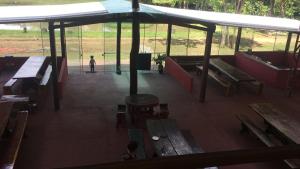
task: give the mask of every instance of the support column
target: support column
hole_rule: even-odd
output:
[[[169,56],[170,56],[170,50],[171,44],[172,30],[172,24],[168,24],[168,28],[167,41],[166,55]]]
[[[200,95],[200,102],[204,102],[205,100],[206,93],[207,79],[208,73],[209,61],[211,53],[212,40],[214,31],[215,31],[215,25],[214,27],[210,27],[208,31],[207,30],[206,43],[205,49],[204,60],[203,69],[201,78]]]
[[[116,72],[117,74],[121,74],[121,63],[120,65],[121,61],[121,23],[119,20],[117,23],[117,41],[116,56]]]
[[[286,57],[289,52],[290,45],[292,36],[292,34],[290,31],[288,34],[285,50],[285,55]]]
[[[62,58],[66,58],[67,56],[66,44],[65,31],[64,22],[60,22],[60,33],[61,47],[61,52]]]
[[[236,40],[235,47],[235,53],[239,51],[240,44],[241,38],[242,28],[240,27],[239,26]]]
[[[138,0],[133,0],[132,3],[132,11],[133,9],[132,16],[133,14],[132,21],[132,46],[130,56],[130,95],[134,95],[137,94],[137,76],[136,57],[137,57],[139,53],[140,43],[140,29],[139,12],[138,14],[139,9],[139,5]]]
[[[59,110],[60,108],[59,98],[58,91],[58,80],[57,75],[58,77],[57,68],[57,63],[56,52],[55,35],[54,23],[53,21],[49,21],[49,31],[50,47],[51,55],[52,73],[53,91],[53,99],[55,111]]]

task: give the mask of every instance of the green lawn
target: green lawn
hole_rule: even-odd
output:
[[[27,23],[21,25],[30,27],[26,33],[21,30],[0,30],[0,56],[11,55],[17,56],[40,55],[49,55],[49,41],[47,29],[47,23]],[[116,47],[116,23],[108,23],[104,24],[98,24],[82,26],[82,39],[83,57],[86,61],[90,55],[95,55],[96,59],[104,60],[102,55],[104,52],[109,53],[115,53]],[[173,26],[172,35],[171,55],[203,55],[204,51],[206,33],[202,31],[184,28],[177,26]],[[251,48],[255,51],[263,51],[284,50],[287,33],[278,33],[274,32],[254,31],[250,29],[243,29],[240,49],[245,50]],[[166,49],[167,28],[167,24],[140,24],[141,46],[141,53],[145,49],[151,52],[164,53]],[[67,28],[66,32],[69,62],[75,64],[79,63],[79,44],[80,36],[78,27]],[[35,0],[0,0],[0,5],[20,5],[43,4],[59,4],[68,3],[91,2],[95,0]],[[212,55],[234,54],[234,47],[220,46],[220,41],[223,28],[218,25],[213,39],[212,50]],[[122,59],[128,59],[131,46],[131,23],[122,23]],[[115,58],[115,54],[111,54],[106,57],[106,62],[114,62]],[[230,39],[235,39],[235,28],[229,28]],[[56,30],[57,44],[57,49],[59,54],[59,32]],[[43,47],[45,52],[42,52]],[[41,28],[44,30],[42,33]]]

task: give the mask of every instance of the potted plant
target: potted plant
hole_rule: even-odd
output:
[[[161,75],[163,72],[164,67],[163,66],[163,62],[165,61],[166,55],[164,54],[158,54],[157,57],[154,57],[153,60],[154,61],[157,66],[158,64],[158,70]]]

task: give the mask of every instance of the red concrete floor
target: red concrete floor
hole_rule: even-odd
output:
[[[84,165],[116,161],[120,161],[120,156],[125,150],[128,138],[126,129],[116,130],[115,125],[115,115],[117,104],[124,103],[124,98],[129,92],[129,72],[123,72],[122,75],[118,75],[113,72],[98,72],[94,74],[74,72],[69,74],[69,79],[66,85],[63,99],[61,102],[61,110],[57,112],[53,111],[51,98],[48,98],[48,106],[41,110],[30,115],[27,130],[28,136],[23,142],[17,161],[16,169],[43,169],[70,166]],[[300,119],[299,108],[299,95],[291,98],[287,98],[284,92],[267,88],[262,96],[257,96],[253,93],[244,90],[243,86],[239,93],[229,97],[223,96],[223,90],[211,80],[209,80],[206,103],[199,103],[198,98],[198,93],[199,80],[195,75],[195,89],[193,94],[189,93],[182,88],[179,83],[167,74],[161,75],[156,72],[141,72],[138,74],[139,80],[139,93],[149,93],[157,95],[162,103],[169,103],[170,117],[177,120],[179,128],[184,129],[189,129],[195,138],[198,145],[207,151],[233,150],[245,148],[260,147],[265,146],[254,137],[250,135],[243,135],[239,134],[240,124],[234,113],[246,113],[261,124],[262,121],[247,105],[254,102],[269,102],[273,103],[280,109],[297,119]],[[287,167],[281,162],[259,163],[220,167],[226,169],[283,169]],[[146,150],[149,157],[151,157],[152,151],[151,143],[146,134]]]

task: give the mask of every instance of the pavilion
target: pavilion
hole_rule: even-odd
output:
[[[53,69],[52,77],[53,79],[53,94],[55,110],[59,110],[60,106],[60,102],[58,82],[58,74],[57,57],[55,35],[55,30],[59,28],[61,38],[62,60],[67,57],[65,32],[65,28],[98,23],[113,22],[117,22],[117,72],[120,68],[121,24],[124,22],[132,22],[132,46],[130,56],[130,94],[133,95],[138,93],[136,57],[139,53],[140,37],[140,23],[163,23],[168,24],[168,30],[166,54],[170,56],[170,46],[172,34],[172,25],[177,25],[207,32],[204,57],[203,72],[201,77],[200,94],[200,101],[205,102],[206,89],[208,74],[208,68],[211,52],[212,39],[217,25],[222,25],[238,27],[237,39],[236,41],[235,52],[239,51],[242,28],[248,28],[283,31],[288,33],[285,53],[289,52],[292,34],[297,34],[297,40],[295,46],[294,54],[297,58],[295,69],[297,71],[298,60],[300,53],[300,44],[299,40],[300,32],[300,21],[292,19],[278,18],[262,16],[255,16],[236,14],[232,14],[213,12],[198,11],[183,9],[178,9],[144,4],[140,4],[135,0],[131,3],[124,0],[108,0],[99,2],[78,4],[62,5],[28,6],[20,6],[0,7],[0,24],[11,23],[40,22],[48,22],[49,26],[49,31],[51,54],[51,61]],[[194,166],[204,166],[213,164],[217,165],[269,160],[271,158],[283,159],[289,157],[294,157],[299,155],[300,146],[288,146],[286,147],[280,147],[258,150],[250,150],[238,152],[229,152],[227,157],[221,153],[186,156],[184,160]],[[127,165],[133,168],[139,168],[140,164],[150,166],[145,168],[157,167],[158,165],[171,167],[170,163],[179,164],[178,157],[173,157],[161,160],[134,162],[129,162]],[[123,168],[123,164],[116,163],[107,165],[99,166],[105,168]],[[240,156],[241,162],[236,162],[233,158]]]

